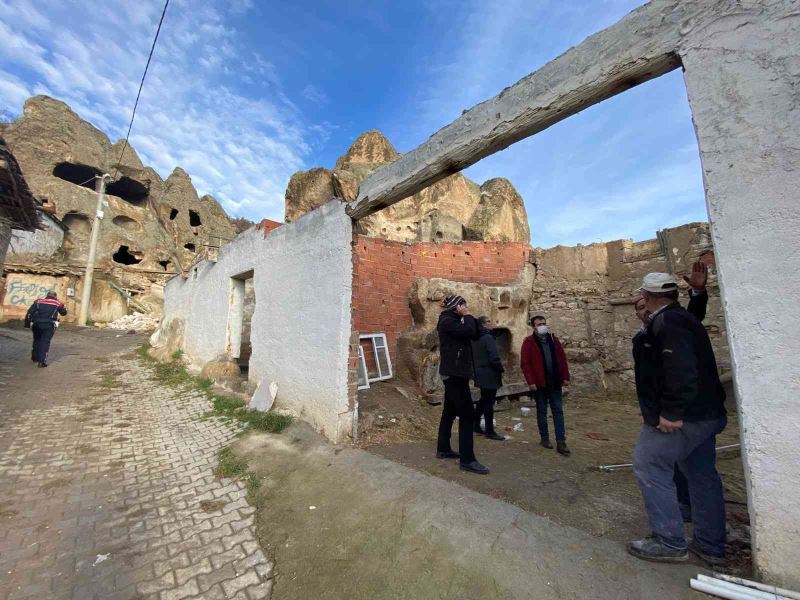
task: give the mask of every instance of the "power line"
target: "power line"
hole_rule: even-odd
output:
[[[170,0],[166,0],[155,35],[141,80],[133,109],[129,125],[123,147],[115,167],[112,179],[115,179],[125,150],[127,147],[129,138],[143,86],[148,70],[160,32],[168,5]]]

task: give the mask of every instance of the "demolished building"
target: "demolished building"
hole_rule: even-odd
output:
[[[64,103],[46,96],[35,96],[26,101],[21,117],[3,127],[3,136],[16,157],[33,196],[40,200],[44,228],[15,234],[9,242],[5,287],[0,303],[1,319],[19,318],[41,291],[55,290],[67,303],[70,321],[79,313],[78,303],[96,206],[95,177],[104,173],[116,174],[105,190],[107,203],[101,224],[90,320],[111,321],[134,309],[160,316],[165,281],[177,273],[184,272],[210,248],[214,250],[236,236],[236,231],[219,203],[212,196],[199,197],[188,174],[178,166],[166,180],[141,162],[134,148],[119,141],[112,144],[107,135],[81,118]]]
[[[333,440],[341,439],[357,419],[357,377],[359,330],[351,311],[359,258],[358,222],[413,195],[477,161],[613,95],[672,70],[682,67],[697,135],[727,331],[741,435],[756,566],[765,580],[787,586],[799,586],[800,524],[800,425],[791,418],[798,391],[800,341],[789,319],[799,287],[794,258],[800,224],[796,198],[800,180],[796,166],[800,113],[795,108],[800,22],[794,1],[749,2],[653,0],[611,27],[587,39],[495,97],[471,109],[419,147],[366,176],[349,204],[334,200],[263,236],[252,230],[221,251],[217,263],[199,264],[186,280],[175,278],[167,284],[164,322],[153,342],[179,344],[195,362],[215,360],[235,352],[243,280],[252,277],[256,302],[252,325],[251,377],[279,384],[278,403],[311,422]],[[586,295],[580,303],[538,287],[539,301],[551,302],[550,310],[563,309],[563,322],[580,314],[616,320],[617,304],[594,303],[595,295],[619,291],[622,301],[631,291],[624,282],[639,269],[661,264],[676,271],[672,241],[648,255],[650,243],[639,245],[622,243],[535,254],[533,263],[519,252],[523,270],[543,268],[542,287],[548,264],[554,280],[571,271],[584,275]],[[524,314],[520,298],[496,279],[497,303]],[[420,306],[444,292],[438,281],[432,279],[414,292]],[[689,259],[703,228],[672,232],[689,240],[682,258]],[[765,303],[764,277],[768,272],[782,288]],[[580,263],[604,265],[609,278],[600,280]],[[594,331],[589,326],[577,344],[590,352]],[[559,253],[570,256],[555,269]]]

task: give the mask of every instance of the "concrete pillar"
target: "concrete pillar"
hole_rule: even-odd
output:
[[[800,589],[800,335],[797,322],[800,297],[800,71],[800,12],[778,18],[757,20],[745,12],[717,20],[697,31],[695,38],[680,51],[701,155],[706,194],[734,370],[757,570],[768,582]]]

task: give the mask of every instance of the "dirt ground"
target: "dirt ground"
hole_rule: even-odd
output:
[[[630,557],[622,544],[575,529],[447,480],[352,447],[333,446],[300,421],[280,434],[246,434],[233,447],[234,452],[245,459],[260,486],[255,493],[257,536],[275,566],[275,600],[401,600],[530,600],[598,598],[666,600],[703,598],[689,587],[689,579],[705,569],[695,561],[676,565],[651,563]]]
[[[401,381],[378,383],[359,395],[359,409],[371,426],[360,439],[359,446],[378,455],[516,505],[525,510],[551,519],[558,524],[574,527],[596,536],[620,542],[637,539],[649,531],[640,493],[631,468],[602,473],[598,465],[630,463],[641,423],[638,404],[604,400],[575,400],[565,394],[565,409],[568,443],[573,455],[566,457],[540,446],[534,404],[525,397],[519,402],[502,402],[496,415],[497,431],[509,437],[503,442],[488,440],[482,436],[474,437],[477,458],[493,470],[486,477],[460,471],[455,462],[435,459],[435,439],[441,408],[416,399]],[[730,572],[749,576],[752,571],[745,483],[739,448],[719,451],[718,466],[723,479],[728,513]],[[735,409],[728,400],[729,424],[716,443],[718,447],[739,443],[739,432]],[[531,408],[531,415],[523,418],[520,409],[523,405]],[[457,446],[457,422],[453,436],[453,447]],[[520,424],[524,431],[512,431]]]

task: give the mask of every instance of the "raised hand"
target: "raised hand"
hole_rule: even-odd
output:
[[[692,270],[689,276],[684,275],[683,278],[690,287],[697,292],[705,290],[708,277],[708,268],[706,264],[700,261],[696,261],[692,266]]]

